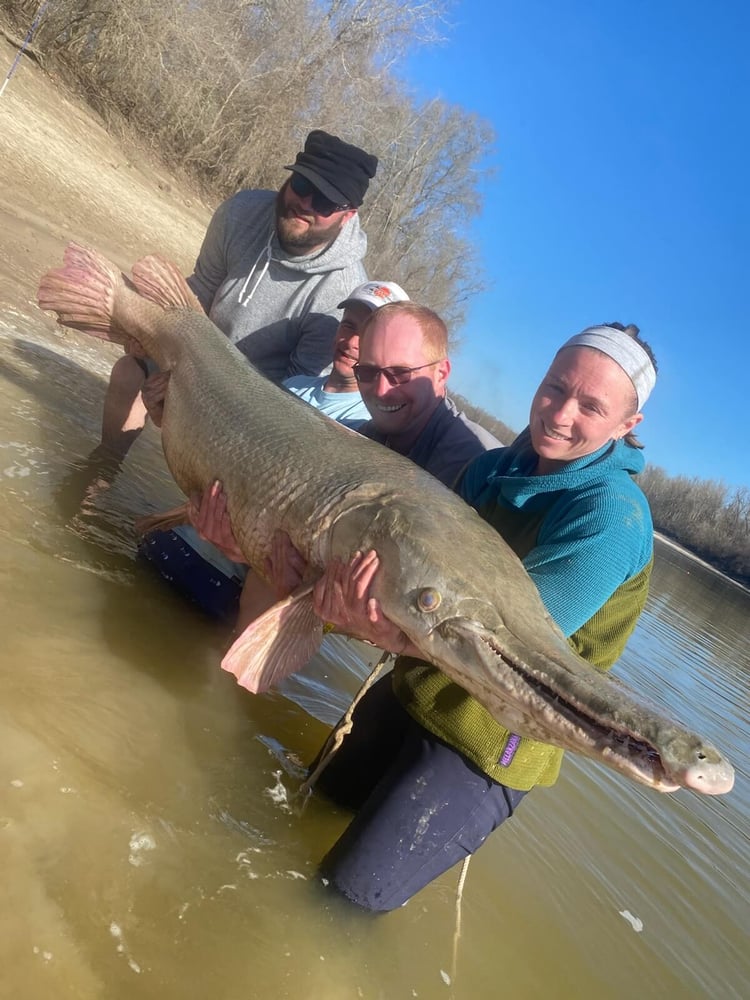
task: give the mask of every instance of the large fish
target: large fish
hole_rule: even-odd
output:
[[[38,291],[39,306],[57,313],[60,323],[118,343],[133,337],[170,377],[161,430],[164,452],[173,477],[187,495],[205,490],[217,479],[223,484],[234,534],[250,566],[261,573],[275,530],[284,529],[318,575],[333,557],[347,558],[355,551],[377,550],[381,564],[373,588],[386,616],[402,628],[423,655],[476,698],[499,721],[514,732],[589,756],[637,781],[666,792],[683,786],[709,795],[730,791],[735,773],[717,749],[643,703],[623,685],[577,656],[549,616],[522,564],[498,534],[463,501],[410,461],[344,428],[261,376],[202,312],[177,268],[153,256],[133,266],[131,283],[97,252],[72,244],[66,250],[63,268],[44,275]],[[221,663],[250,691],[263,691],[306,663],[321,641],[322,623],[314,616],[309,586],[278,604],[240,636]],[[169,514],[159,526],[176,522]]]

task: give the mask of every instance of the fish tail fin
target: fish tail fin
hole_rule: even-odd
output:
[[[142,536],[157,530],[169,530],[177,526],[190,523],[188,512],[189,503],[185,502],[179,506],[168,511],[156,514],[143,516],[135,521],[134,528],[137,534]]]
[[[125,287],[125,278],[117,267],[93,249],[71,242],[65,248],[62,268],[48,271],[42,278],[38,287],[37,300],[41,309],[57,313],[57,324],[77,329],[99,339],[124,343],[126,338],[114,319],[115,299],[118,292]]]
[[[131,270],[132,281],[139,294],[166,309],[175,307],[190,308],[204,315],[203,307],[176,265],[161,256],[153,254],[141,259],[134,264]]]

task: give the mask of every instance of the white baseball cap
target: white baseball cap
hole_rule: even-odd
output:
[[[409,301],[409,297],[401,287],[394,282],[387,282],[369,281],[356,287],[347,298],[338,304],[338,308],[342,309],[351,304],[362,303],[374,310],[385,304],[404,301]]]

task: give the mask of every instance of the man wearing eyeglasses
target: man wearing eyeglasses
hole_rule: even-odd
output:
[[[341,300],[367,277],[362,262],[368,245],[357,214],[377,167],[377,157],[322,130],[311,131],[293,164],[284,168],[292,172],[279,191],[242,190],[220,205],[211,219],[193,273],[187,280],[211,319],[264,375],[277,382],[294,375],[319,375],[330,368]],[[139,394],[146,376],[155,370],[148,360],[128,353],[114,364],[104,406],[101,444],[123,457],[144,425],[147,413]]]
[[[448,338],[446,326],[438,315],[428,308],[413,302],[401,302],[385,305],[370,316],[360,335],[359,359],[353,370],[364,402],[372,418],[358,430],[362,434],[409,458],[451,488],[467,463],[484,451],[502,446],[501,442],[478,424],[468,419],[447,396],[447,382],[451,367],[448,355]]]
[[[351,367],[371,419],[357,431],[406,456],[451,488],[471,459],[502,444],[493,435],[458,411],[445,392],[450,369],[446,325],[433,310],[403,298],[374,308],[359,330],[358,359]],[[305,562],[285,535],[275,538],[268,569],[271,587],[252,574],[244,583],[225,588],[226,595],[220,595],[221,613],[232,613],[239,601],[238,631],[242,631],[250,621],[269,608],[284,589],[287,594],[302,580]],[[245,561],[233,535],[226,510],[226,496],[217,488],[205,492],[200,507],[193,510],[193,529],[176,529],[217,566]],[[171,557],[169,571],[180,590],[191,596],[208,612],[205,594],[220,600],[215,575],[211,587],[203,586],[197,560],[192,562],[189,572],[177,580],[174,574],[177,560]],[[394,283],[384,283],[382,290],[392,297],[406,294]],[[362,288],[357,288],[348,299],[362,302]],[[142,553],[159,565],[146,548]]]

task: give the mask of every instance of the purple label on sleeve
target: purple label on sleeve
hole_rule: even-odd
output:
[[[506,746],[500,759],[501,766],[509,766],[514,757],[521,740],[519,735],[512,733],[509,737]]]

